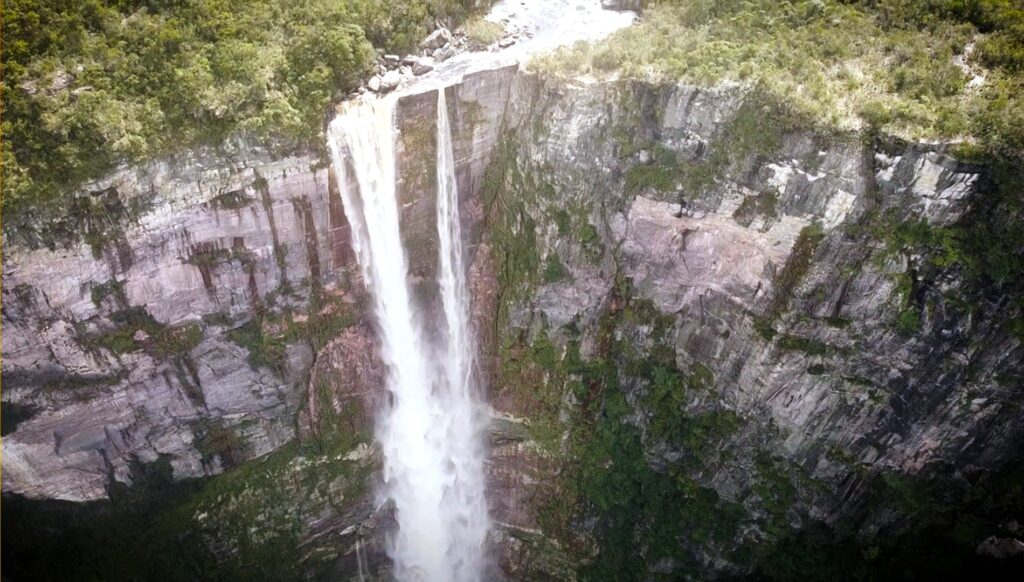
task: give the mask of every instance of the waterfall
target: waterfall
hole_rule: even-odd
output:
[[[401,239],[396,184],[394,97],[353,102],[329,125],[328,140],[342,201],[351,226],[353,247],[376,315],[391,402],[377,419],[376,433],[383,455],[384,496],[394,503],[398,528],[388,544],[396,579],[414,581],[470,581],[482,578],[483,547],[488,527],[483,470],[482,415],[476,398],[473,380],[474,345],[468,321],[469,306],[449,122],[443,89],[438,95],[437,146],[437,224],[439,239],[438,273],[445,329],[432,343],[414,306],[407,279],[408,261]]]
[[[484,416],[477,402],[473,371],[476,349],[469,323],[470,301],[467,286],[453,148],[445,92],[441,87],[438,91],[437,154],[437,224],[439,240],[439,277],[447,330],[444,343],[444,384],[447,388],[448,457],[453,464],[455,478],[449,491],[450,499],[449,529],[454,539],[453,548],[457,565],[467,575],[453,579],[461,580],[478,579],[483,566],[483,547],[489,523],[485,496],[483,434]]]

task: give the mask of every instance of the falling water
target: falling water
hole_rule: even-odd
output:
[[[345,211],[351,225],[353,246],[377,317],[391,403],[377,421],[377,435],[384,457],[385,496],[394,503],[398,527],[389,547],[398,580],[423,581],[478,581],[482,574],[484,541],[488,527],[483,474],[482,423],[473,385],[473,344],[468,322],[468,303],[451,138],[443,90],[439,92],[437,172],[438,195],[439,279],[446,332],[432,345],[414,308],[407,280],[408,262],[401,240],[396,184],[394,97],[354,102],[331,123],[328,139]]]
[[[454,537],[452,547],[457,567],[463,575],[453,579],[462,580],[478,579],[482,566],[482,550],[488,527],[488,519],[485,492],[482,439],[483,415],[477,403],[473,375],[475,347],[469,325],[470,301],[467,289],[453,148],[444,88],[438,90],[437,155],[437,224],[439,239],[439,277],[447,330],[442,384],[446,387],[448,436],[445,442],[454,473],[446,502],[449,533]]]

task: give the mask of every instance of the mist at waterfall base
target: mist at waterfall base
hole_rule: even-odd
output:
[[[407,279],[408,261],[401,237],[396,173],[394,112],[397,96],[353,102],[330,124],[328,139],[342,200],[352,233],[352,244],[376,317],[391,400],[377,418],[376,435],[384,456],[382,497],[394,504],[397,528],[388,542],[396,579],[412,581],[479,581],[484,569],[484,546],[489,524],[485,495],[483,430],[486,420],[474,387],[474,342],[468,319],[469,304],[451,136],[444,89],[438,91],[437,140],[437,174],[438,284],[444,313],[439,332],[427,334],[425,319],[417,311]]]

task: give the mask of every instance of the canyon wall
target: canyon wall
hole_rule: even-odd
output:
[[[958,162],[943,146],[905,143],[879,135],[831,133],[753,90],[576,81],[524,75],[513,88],[506,125],[482,191],[489,222],[485,237],[497,263],[496,367],[491,399],[497,409],[522,419],[532,438],[508,453],[516,469],[502,475],[523,502],[510,522],[506,569],[529,578],[545,562],[560,576],[571,562],[587,577],[702,572],[704,576],[747,572],[788,536],[820,527],[829,543],[885,543],[885,536],[902,531],[909,515],[944,507],[965,489],[1020,461],[1024,419],[1020,413],[1022,340],[1016,284],[978,266],[985,252],[948,239],[1021,219],[985,167]],[[941,502],[923,493],[929,487],[949,488]],[[1010,536],[1014,523],[1004,516],[996,530]],[[1013,250],[998,260],[1020,260]]]
[[[853,523],[854,539],[897,527],[906,513],[888,501],[922,479],[967,483],[1019,461],[1022,442],[1020,305],[1006,286],[907,245],[899,224],[936,237],[955,225],[998,220],[987,168],[959,162],[940,146],[904,143],[878,135],[833,134],[746,89],[560,79],[510,68],[475,73],[448,90],[457,173],[472,260],[469,282],[493,416],[489,470],[496,564],[512,579],[587,577],[588,568],[630,568],[651,574],[748,572],[766,549],[796,531]],[[288,560],[269,551],[281,543],[298,556],[283,572],[354,577],[363,565],[384,576],[383,533],[389,526],[388,510],[373,503],[375,455],[368,433],[384,396],[372,321],[354,263],[334,178],[316,154],[280,155],[238,144],[234,150],[206,150],[119,172],[77,194],[82,235],[56,251],[5,243],[3,280],[4,492],[34,499],[99,500],[141,479],[141,468],[163,462],[175,480],[216,475],[183,511],[219,564]],[[397,114],[402,227],[418,297],[428,318],[436,305],[435,92],[403,96]],[[618,556],[610,548],[627,537],[638,548],[634,556]],[[247,538],[252,523],[261,523],[262,542]]]
[[[297,342],[281,345],[281,358],[264,362],[252,360],[244,347],[229,339],[230,331],[278,303],[305,308],[311,284],[335,286],[330,254],[327,172],[312,156],[278,157],[242,146],[236,154],[200,150],[179,158],[121,171],[75,198],[90,214],[88,221],[104,225],[65,248],[32,250],[8,244],[4,252],[4,406],[16,406],[25,414],[4,439],[4,490],[29,496],[81,501],[105,497],[108,480],[131,483],[130,464],[168,456],[177,479],[218,473],[227,460],[204,448],[203,439],[230,426],[246,444],[232,453],[234,463],[265,454],[294,437],[293,417],[301,397],[303,376],[313,357],[309,347]],[[129,221],[109,212],[106,207],[124,208],[134,204],[145,208]]]

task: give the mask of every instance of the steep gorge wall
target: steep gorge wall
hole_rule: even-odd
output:
[[[313,156],[275,157],[262,151],[240,153],[197,151],[179,159],[121,171],[79,197],[104,227],[91,238],[54,251],[5,245],[3,328],[4,404],[24,412],[21,422],[4,425],[4,490],[37,497],[83,500],[104,497],[108,478],[131,483],[129,464],[136,459],[146,464],[166,454],[178,479],[219,472],[225,459],[203,448],[215,422],[237,428],[246,445],[234,453],[236,462],[271,451],[294,436],[292,418],[302,394],[301,380],[313,357],[309,347],[295,342],[283,347],[274,362],[247,362],[248,351],[228,338],[230,331],[277,303],[305,308],[312,284],[335,286],[330,260],[327,173]],[[103,215],[105,205],[119,207],[143,203],[147,208],[130,222]]]
[[[755,93],[735,87],[704,89],[631,83],[591,84],[527,76],[514,86],[502,140],[483,187],[501,299],[497,312],[497,371],[491,397],[496,407],[523,419],[532,440],[516,447],[518,473],[508,477],[531,501],[512,530],[507,569],[528,575],[542,556],[550,562],[582,560],[584,573],[742,572],[754,566],[774,543],[817,525],[853,531],[852,539],[874,540],[878,530],[894,531],[928,504],[925,482],[956,490],[1020,461],[1024,422],[1020,412],[1021,316],[1012,281],[998,286],[968,273],[966,257],[935,259],[943,248],[914,246],[899,235],[907,225],[932,234],[957,223],[976,230],[984,221],[1019,220],[1013,205],[1000,207],[987,169],[958,162],[939,147],[900,143],[880,137],[832,134]],[[1011,534],[1012,520],[1005,520],[987,533]]]
[[[491,434],[490,484],[498,564],[513,578],[586,576],[586,567],[614,567],[597,559],[629,521],[664,533],[656,544],[643,533],[633,558],[655,571],[743,572],[753,564],[750,548],[774,544],[794,528],[875,512],[858,522],[865,535],[896,522],[899,512],[870,504],[879,475],[923,476],[936,466],[965,480],[1020,459],[1021,339],[1007,324],[1021,315],[1003,289],[974,290],[954,268],[931,273],[921,254],[893,252],[884,235],[897,222],[946,226],[970,215],[992,186],[983,168],[958,162],[939,148],[825,132],[736,86],[707,89],[625,82],[599,83],[553,79],[508,68],[472,74],[449,90],[458,181],[472,256],[470,286],[495,418]],[[60,252],[4,246],[4,403],[25,416],[4,439],[4,490],[32,497],[85,500],[105,497],[111,482],[132,483],[138,464],[167,459],[176,479],[213,474],[261,455],[268,483],[237,479],[194,506],[192,514],[239,526],[206,533],[205,542],[227,556],[246,555],[246,520],[261,519],[269,539],[301,546],[301,558],[338,575],[354,573],[362,551],[376,573],[387,571],[382,546],[389,516],[373,507],[370,489],[374,452],[364,446],[383,380],[333,177],[315,156],[197,152],[179,161],[123,171],[89,190],[92,209],[114,193],[122,208],[144,200],[133,223],[87,228],[94,235]],[[404,96],[397,113],[402,228],[425,314],[435,310],[435,92]],[[635,505],[632,497],[663,497],[667,506]]]

